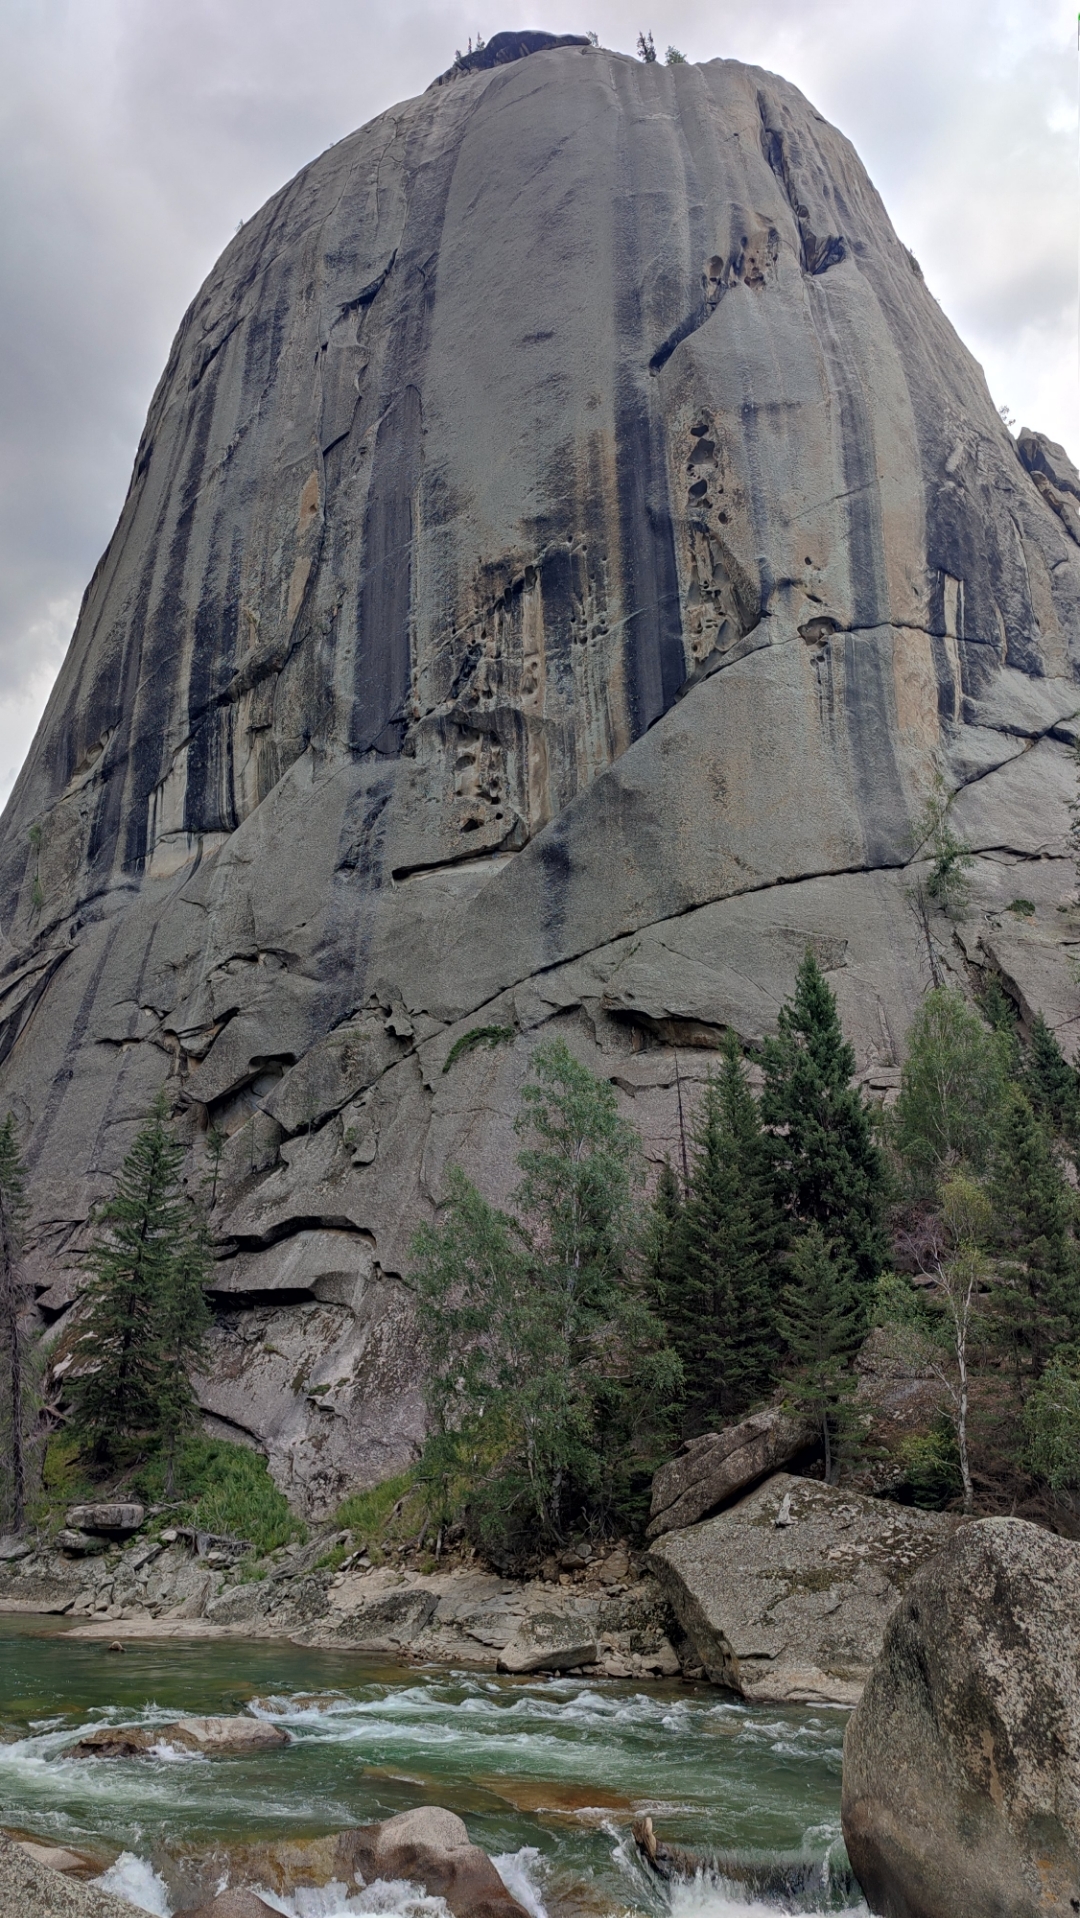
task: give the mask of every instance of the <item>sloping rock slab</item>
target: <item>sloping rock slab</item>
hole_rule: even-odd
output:
[[[897,1918],[1031,1918],[1080,1910],[1080,1546],[1018,1519],[994,1518],[966,1525],[914,1580],[888,1626],[882,1651],[844,1738],[843,1825],[848,1852],[872,1911]]]
[[[690,1528],[666,1534],[650,1551],[649,1560],[708,1678],[753,1700],[855,1704],[881,1646],[888,1617],[912,1574],[950,1537],[957,1521],[945,1515],[916,1511],[785,1474],[776,1475],[730,1510]]]
[[[263,1720],[244,1716],[182,1718],[166,1726],[150,1727],[135,1726],[121,1727],[105,1726],[88,1734],[63,1755],[76,1758],[97,1757],[125,1758],[144,1755],[165,1744],[209,1756],[233,1756],[281,1747],[291,1742],[289,1734]]]
[[[132,1908],[128,1902],[96,1888],[73,1880],[33,1859],[23,1847],[0,1835],[0,1912],[23,1918],[132,1918]]]
[[[769,1408],[717,1433],[710,1433],[687,1442],[680,1454],[657,1472],[653,1480],[650,1520],[646,1536],[650,1539],[693,1524],[739,1496],[764,1477],[782,1467],[812,1443],[813,1433],[804,1422],[789,1418],[777,1408]]]

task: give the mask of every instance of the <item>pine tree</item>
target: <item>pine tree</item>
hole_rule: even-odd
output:
[[[1004,1267],[996,1296],[999,1323],[1018,1364],[1026,1363],[1037,1380],[1054,1346],[1080,1337],[1080,1252],[1075,1235],[1075,1204],[1049,1136],[1022,1093],[1014,1089],[1008,1103],[990,1186]]]
[[[1036,1115],[1048,1125],[1055,1134],[1075,1144],[1080,1130],[1080,1089],[1076,1073],[1066,1060],[1059,1042],[1040,1012],[1033,1024],[1023,1078],[1024,1088]]]
[[[171,1455],[180,1434],[195,1422],[196,1408],[187,1367],[197,1361],[208,1316],[204,1291],[209,1258],[202,1230],[182,1192],[179,1177],[184,1150],[167,1132],[167,1103],[161,1095],[123,1163],[114,1194],[96,1213],[97,1236],[83,1257],[91,1277],[84,1293],[83,1329],[76,1349],[81,1369],[72,1381],[73,1429],[91,1445],[96,1463],[105,1464],[131,1443],[146,1446],[163,1441]]]
[[[852,1273],[843,1252],[829,1242],[816,1222],[795,1242],[789,1257],[791,1279],[782,1291],[777,1323],[796,1371],[788,1386],[787,1398],[813,1421],[821,1433],[825,1456],[826,1481],[832,1484],[844,1443],[852,1429],[855,1382],[849,1362],[864,1330],[862,1308],[853,1302]]]
[[[884,1221],[886,1174],[883,1157],[875,1141],[870,1114],[859,1092],[850,1083],[856,1066],[853,1048],[843,1037],[834,995],[809,948],[798,973],[793,999],[780,1010],[778,1036],[766,1041],[764,1052],[765,1087],[761,1105],[762,1121],[772,1129],[772,1151],[777,1197],[792,1226],[819,1224],[826,1239],[834,1242],[850,1267],[854,1297],[866,1321],[876,1280],[888,1258]]]
[[[21,1231],[25,1208],[25,1175],[17,1140],[14,1116],[10,1111],[0,1128],[0,1348],[3,1364],[3,1399],[0,1426],[10,1461],[10,1521],[14,1533],[23,1531],[27,1491],[26,1431],[28,1411],[27,1335],[23,1316],[31,1294],[20,1273]]]
[[[672,1231],[662,1312],[672,1343],[682,1363],[687,1423],[693,1431],[742,1411],[766,1392],[776,1376],[778,1350],[774,1322],[771,1268],[778,1246],[779,1223],[774,1199],[770,1153],[755,1099],[747,1082],[737,1041],[730,1035],[719,1076],[708,1081],[695,1136],[695,1149],[686,1201]]]

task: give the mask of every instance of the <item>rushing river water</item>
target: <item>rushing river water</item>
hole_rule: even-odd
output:
[[[352,1654],[308,1650],[283,1642],[228,1640],[130,1641],[122,1658],[99,1641],[70,1638],[52,1620],[0,1619],[0,1815],[4,1824],[55,1842],[103,1847],[119,1855],[104,1881],[164,1918],[195,1886],[189,1859],[242,1842],[316,1835],[434,1802],[458,1812],[535,1918],[632,1912],[652,1918],[713,1918],[766,1910],[859,1910],[843,1887],[838,1805],[843,1713],[821,1710],[749,1706],[703,1687],[561,1678],[527,1680],[392,1666]],[[212,1759],[167,1754],[127,1761],[62,1757],[81,1729],[105,1723],[163,1724],[181,1714],[226,1713],[253,1707],[293,1734],[289,1747],[256,1756]],[[690,1849],[753,1861],[836,1860],[831,1886],[765,1906],[738,1886],[711,1876],[666,1890],[641,1870],[630,1837],[631,1818],[647,1810],[662,1838]],[[300,1892],[277,1905],[300,1918],[377,1910],[446,1918],[441,1901],[412,1899],[401,1889],[364,1894]]]

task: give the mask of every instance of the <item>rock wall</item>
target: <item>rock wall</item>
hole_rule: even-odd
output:
[[[191,1144],[190,1179],[209,1177],[208,1124],[229,1134],[213,1183],[219,1316],[202,1401],[217,1430],[262,1446],[280,1483],[312,1513],[408,1460],[423,1418],[403,1274],[411,1231],[439,1198],[447,1164],[461,1159],[496,1197],[512,1182],[507,1129],[537,1031],[557,1029],[618,1086],[655,1159],[676,1142],[679,1110],[726,1027],[753,1041],[772,1025],[807,941],[826,965],[869,1083],[891,1082],[914,1007],[931,981],[990,966],[1073,1045],[1078,1002],[1068,960],[1068,803],[1073,794],[1080,547],[1072,469],[1038,434],[1014,442],[847,142],[781,79],[727,60],[667,68],[565,44],[442,80],[305,167],[232,241],[186,315],[152,405],[120,523],[88,589],[75,638],[0,830],[0,1097],[25,1127],[31,1176],[33,1270],[62,1354],[85,1226],[158,1087],[168,1084]],[[973,909],[962,927],[912,909],[914,822],[937,775],[956,791],[955,822],[978,853]],[[443,1067],[456,1040],[481,1025],[514,1034]]]

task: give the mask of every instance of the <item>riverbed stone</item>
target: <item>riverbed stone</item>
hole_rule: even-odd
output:
[[[525,1918],[520,1905],[511,1896],[487,1854],[471,1842],[466,1825],[457,1815],[439,1806],[421,1806],[381,1822],[309,1840],[288,1840],[234,1848],[230,1855],[230,1876],[287,1898],[298,1890],[336,1883],[351,1887],[379,1880],[404,1881],[417,1885],[432,1896],[443,1898],[455,1918]]]
[[[1080,1545],[1018,1519],[992,1518],[965,1525],[911,1581],[888,1626],[879,1657],[844,1737],[843,1824],[846,1847],[872,1911],[895,1918],[1030,1918],[1080,1910]]]
[[[702,1668],[711,1680],[755,1701],[855,1704],[881,1647],[886,1624],[899,1596],[918,1567],[942,1547],[958,1523],[948,1515],[922,1512],[781,1472],[727,1511],[684,1530],[667,1533],[653,1545],[647,1558]]]
[[[276,1908],[269,1905],[252,1890],[241,1888],[223,1891],[197,1907],[184,1909],[176,1914],[176,1918],[276,1918]]]
[[[771,1406],[734,1425],[687,1441],[678,1455],[654,1474],[647,1538],[689,1526],[728,1503],[812,1445],[815,1433],[809,1424]]]
[[[264,1720],[246,1716],[185,1717],[164,1726],[105,1726],[88,1733],[63,1754],[69,1758],[126,1758],[145,1755],[164,1745],[208,1756],[231,1756],[280,1748],[291,1742],[290,1734]]]

